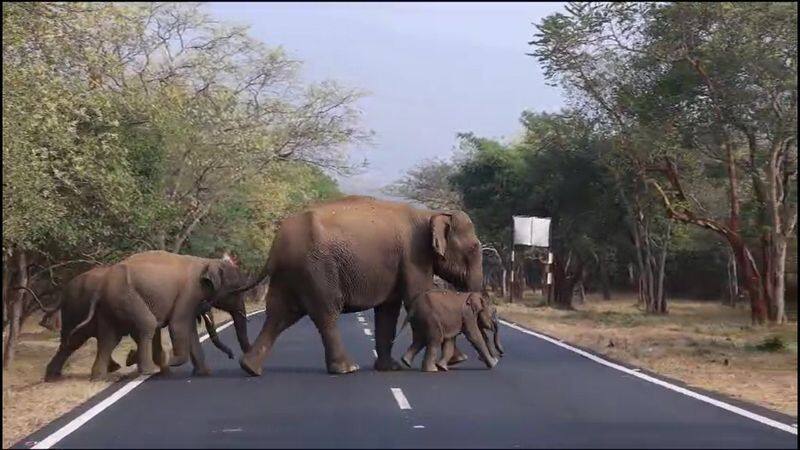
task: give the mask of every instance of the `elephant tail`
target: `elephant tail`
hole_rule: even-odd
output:
[[[411,317],[413,316],[413,310],[408,310],[406,316],[405,314],[404,320],[400,328],[397,332],[395,337],[392,341],[396,340],[406,327],[409,325]]]
[[[272,259],[270,254],[270,257],[259,275],[257,276],[255,280],[245,285],[234,290],[230,293],[231,295],[240,293],[248,291],[254,288],[260,284],[265,280],[269,278],[272,272],[272,265],[271,263]]]
[[[61,300],[59,299],[57,303],[53,306],[48,308],[43,304],[36,293],[31,289],[27,287],[23,286],[17,286],[12,288],[12,290],[24,290],[30,293],[36,302],[42,310],[46,313],[52,313],[58,310],[61,306]]]
[[[90,323],[94,316],[96,311],[97,305],[99,302],[100,295],[95,295],[90,302],[90,306],[88,316],[70,332],[68,339],[80,329]]]

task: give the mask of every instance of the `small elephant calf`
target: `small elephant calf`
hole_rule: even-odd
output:
[[[497,319],[494,307],[478,293],[458,292],[439,289],[433,289],[420,294],[414,301],[400,330],[410,323],[413,331],[413,342],[402,358],[402,362],[409,367],[417,353],[425,346],[426,350],[422,371],[448,370],[447,364],[453,354],[456,337],[463,332],[488,368],[494,367],[498,361],[497,357],[503,353],[497,335]],[[482,328],[490,330],[494,333],[494,349],[490,350],[487,344],[488,339]],[[440,349],[441,353],[437,362],[435,353]]]

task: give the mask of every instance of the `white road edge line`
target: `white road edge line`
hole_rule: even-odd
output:
[[[149,378],[150,374],[146,376],[140,376],[135,379],[130,381],[109,396],[56,431],[32,447],[32,449],[49,449],[63,439],[126,395]],[[232,320],[216,328],[218,332],[223,330],[233,324]],[[208,339],[209,335],[207,333],[199,338],[201,343]],[[263,312],[264,309],[247,314],[247,317]]]
[[[595,362],[628,374],[687,396],[709,404],[783,431],[796,435],[798,434],[797,429],[791,426],[715,399],[642,373],[611,362],[592,354],[549,337],[521,327],[517,325],[501,319],[501,323],[522,332],[539,338],[583,356]]]
[[[364,328],[363,330],[364,334],[368,336],[372,336],[372,330],[368,328]]]
[[[372,351],[375,358],[377,358],[378,357],[377,352],[374,348]]]
[[[391,391],[398,405],[401,410],[407,410],[412,409],[407,399],[404,394],[400,388],[391,388]]]

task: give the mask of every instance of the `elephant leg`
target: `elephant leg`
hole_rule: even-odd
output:
[[[64,364],[68,358],[88,340],[90,336],[80,332],[62,340],[56,353],[46,367],[46,371],[44,380],[48,382],[50,381],[54,381],[61,377]]]
[[[493,368],[498,362],[496,358],[491,355],[485,342],[476,323],[468,323],[464,329],[464,333],[469,341],[478,353],[482,356],[482,360],[488,368]]]
[[[211,372],[205,362],[204,355],[197,332],[196,327],[192,327],[193,332],[191,333],[190,340],[190,355],[193,366],[193,375],[202,376],[208,376]]]
[[[154,357],[153,347],[155,334],[160,331],[156,325],[154,317],[150,324],[144,324],[141,329],[137,330],[138,342],[137,350],[138,354],[138,369],[141,375],[151,375],[159,372],[159,368],[154,362]]]
[[[391,356],[391,351],[396,332],[397,322],[402,302],[398,301],[395,302],[382,304],[374,308],[375,316],[375,329],[377,358],[374,364],[374,369],[380,371],[400,370],[401,366]]]
[[[169,361],[169,365],[173,367],[180,366],[189,362],[191,344],[190,337],[190,328],[194,328],[194,324],[192,323],[192,327],[186,327],[184,323],[177,321],[172,321],[168,326],[173,349],[173,354]]]
[[[280,333],[295,323],[304,316],[304,312],[291,308],[288,302],[288,296],[279,285],[269,289],[266,302],[265,321],[261,331],[249,350],[240,358],[240,367],[252,376],[261,376],[263,363]]]
[[[422,367],[422,371],[429,372],[434,372],[438,371],[437,367],[435,363],[436,359],[436,355],[441,347],[443,342],[442,337],[436,337],[428,340],[426,344],[426,350],[424,359]]]
[[[167,354],[164,350],[162,342],[162,330],[159,328],[157,328],[154,335],[152,345],[154,362],[159,366],[160,373],[164,374],[168,374],[170,371]]]
[[[440,370],[448,371],[448,362],[452,356],[454,352],[455,344],[455,337],[450,339],[445,339],[442,348],[442,354],[439,360],[436,365]]]
[[[311,315],[312,320],[317,328],[321,336],[325,350],[325,356],[327,369],[330,374],[342,374],[354,372],[360,367],[352,361],[346,353],[336,321],[336,315],[327,313],[318,315]]]
[[[454,353],[448,362],[448,365],[455,365],[467,360],[468,356],[459,349],[455,343],[455,338],[454,340]]]
[[[105,322],[105,320],[98,320],[97,351],[95,360],[91,370],[91,374],[90,379],[94,381],[101,381],[108,379],[108,367],[111,360],[111,356],[113,351],[119,343],[122,336],[114,330],[112,325]]]
[[[422,349],[425,345],[424,340],[420,337],[419,333],[413,333],[413,339],[412,343],[407,350],[401,359],[401,360],[406,366],[410,368],[415,357]]]

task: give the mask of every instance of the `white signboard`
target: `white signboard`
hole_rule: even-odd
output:
[[[549,238],[550,218],[542,218],[522,216],[513,216],[514,226],[514,244],[541,247],[549,247]]]

